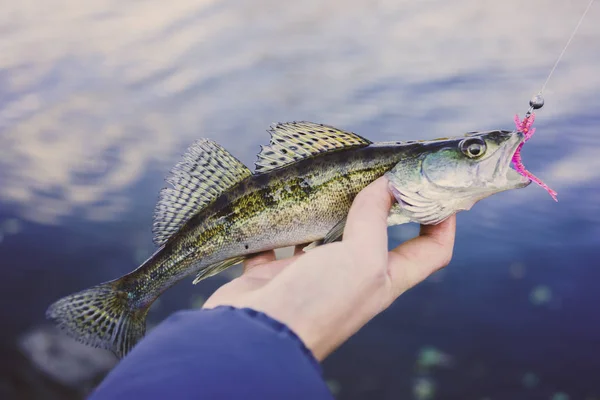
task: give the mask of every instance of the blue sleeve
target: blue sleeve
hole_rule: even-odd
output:
[[[323,379],[320,365],[298,337],[288,327],[264,314],[250,309],[240,309],[222,306],[212,309],[179,312],[170,317],[148,334],[109,374],[91,396],[90,400],[117,399],[225,399],[298,399],[329,400],[333,399]]]

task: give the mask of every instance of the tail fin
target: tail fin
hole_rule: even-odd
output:
[[[145,319],[149,308],[149,304],[141,308],[135,307],[129,297],[127,292],[119,289],[118,280],[99,285],[63,298],[57,301],[49,307],[46,313],[47,318],[53,321],[70,336],[85,344],[92,346],[110,350],[120,358],[124,357],[145,334]]]

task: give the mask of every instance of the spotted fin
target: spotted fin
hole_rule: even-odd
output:
[[[343,149],[363,147],[367,146],[373,142],[353,133],[343,131],[330,126],[308,122],[291,122],[275,124],[269,131],[271,138],[269,145],[263,146],[255,164],[257,173],[264,173],[322,153],[336,151]]]
[[[201,271],[196,277],[193,282],[193,284],[197,284],[202,280],[215,275],[234,265],[235,265],[243,261],[248,257],[244,256],[237,256],[239,257],[234,257],[208,266]]]
[[[161,189],[159,200],[155,209],[153,227],[155,245],[161,246],[193,216],[230,188],[252,174],[248,168],[219,145],[209,139],[201,139],[193,144],[184,155],[182,160],[172,170],[166,181],[173,187]]]
[[[151,302],[136,306],[131,300],[128,294],[122,287],[121,280],[110,282],[102,284],[65,297],[52,304],[46,312],[46,316],[68,335],[83,343],[91,346],[110,350],[120,358],[124,357],[144,335],[146,327],[145,319]]]

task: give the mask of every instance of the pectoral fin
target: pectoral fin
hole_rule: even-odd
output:
[[[311,243],[307,246],[303,248],[304,252],[311,250],[322,244],[332,243],[341,240],[343,235],[344,229],[345,229],[346,219],[344,218],[337,223],[326,235],[323,239]]]
[[[235,257],[228,259],[222,261],[208,266],[199,273],[194,280],[192,284],[196,284],[202,280],[215,275],[234,265],[235,265],[243,261],[248,257],[245,256],[238,256],[240,257]]]

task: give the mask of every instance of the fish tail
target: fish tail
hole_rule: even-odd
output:
[[[127,291],[122,289],[121,279],[96,286],[62,298],[51,305],[46,312],[46,317],[55,322],[57,326],[70,336],[83,343],[91,346],[110,350],[119,358],[123,358],[145,334],[146,325],[145,320],[151,302],[140,306]]]

